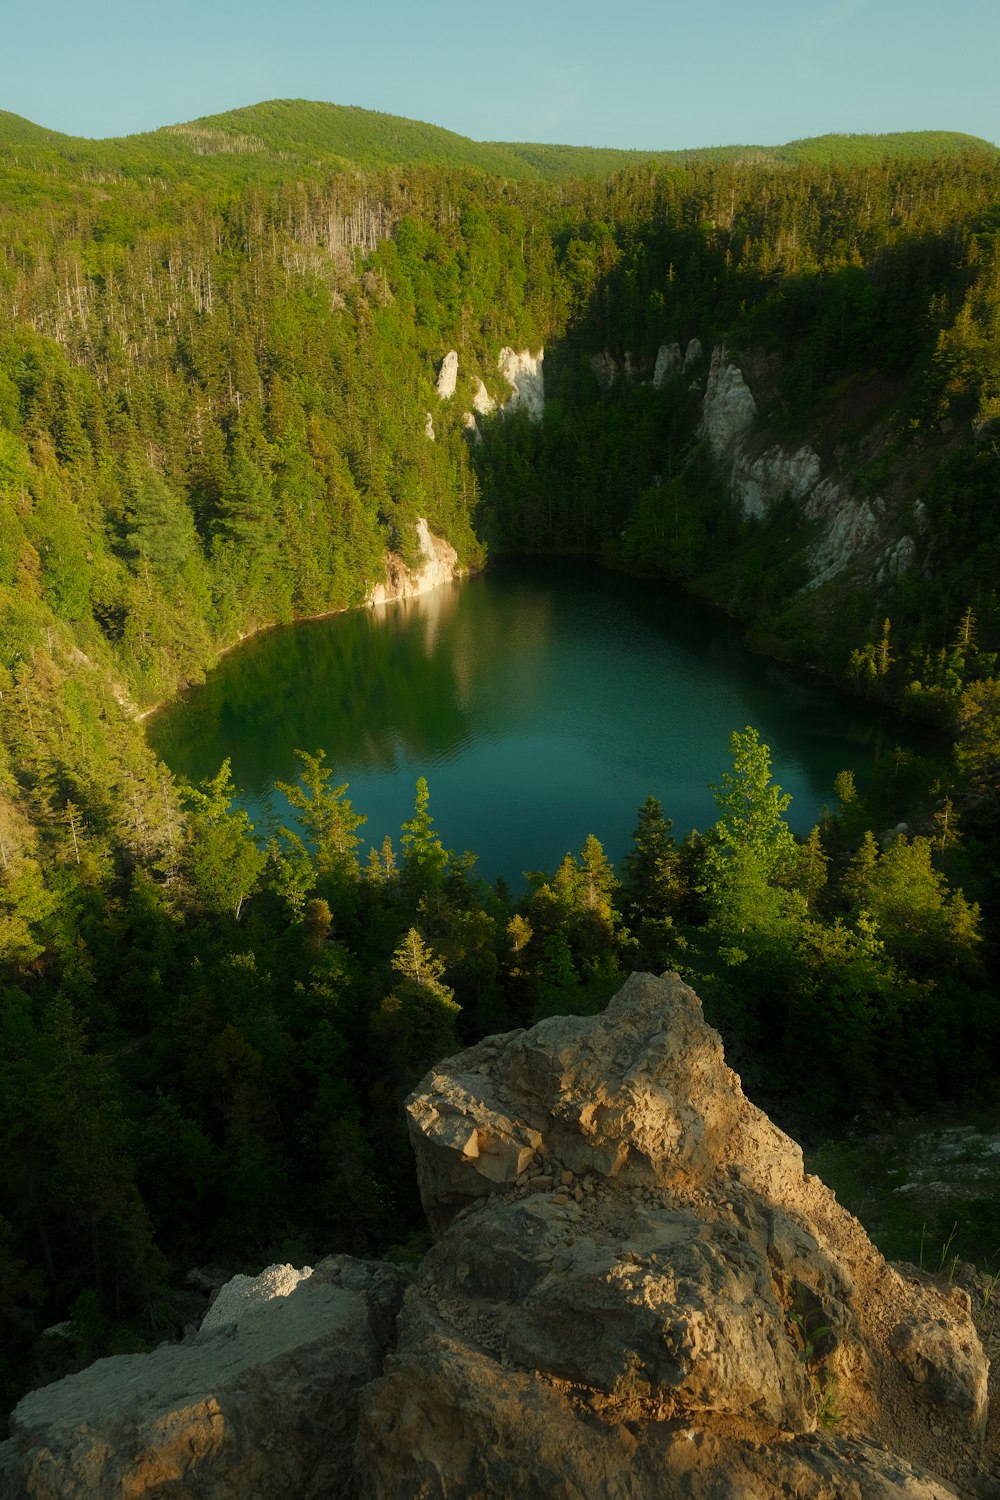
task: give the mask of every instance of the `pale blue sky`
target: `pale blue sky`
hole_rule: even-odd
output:
[[[425,0],[387,0],[367,5],[339,0],[0,0],[0,106],[53,129],[91,137],[131,133],[270,98],[308,98],[362,106],[431,122],[475,138],[654,148],[740,143],[772,144],[829,131],[960,130],[1000,143],[1000,0],[658,0]]]

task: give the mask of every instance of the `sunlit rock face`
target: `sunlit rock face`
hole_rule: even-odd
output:
[[[5,1500],[138,1500],[142,1497],[195,1496],[209,1500],[316,1500],[357,1494],[354,1455],[358,1391],[379,1373],[407,1277],[394,1267],[331,1256],[306,1277],[288,1267],[271,1267],[288,1291],[229,1284],[220,1295],[224,1314],[181,1343],[162,1345],[151,1354],[111,1357],[21,1400],[11,1425],[12,1439],[0,1447],[0,1495]]]
[[[396,554],[390,552],[385,555],[385,579],[374,586],[369,592],[366,602],[373,606],[424,594],[457,577],[461,571],[456,550],[446,539],[433,535],[425,519],[419,517],[416,526],[417,548],[422,561],[420,565],[412,567]]]
[[[544,349],[533,355],[527,350],[517,352],[507,346],[500,351],[498,369],[512,389],[512,394],[503,405],[503,409],[507,414],[523,408],[533,421],[541,421],[544,411]]]
[[[477,386],[472,398],[472,406],[475,413],[484,416],[490,415],[495,409],[496,404],[488,392],[484,383],[481,378],[477,378]]]
[[[440,368],[436,384],[437,393],[440,399],[447,400],[454,395],[457,383],[459,363],[457,351],[452,350],[445,355]]]
[[[653,1496],[715,1494],[746,1497],[953,1496],[958,1492],[919,1464],[943,1452],[928,1441],[916,1350],[931,1350],[939,1373],[936,1419],[957,1443],[971,1442],[985,1420],[985,1363],[966,1300],[909,1282],[886,1264],[857,1223],[817,1179],[804,1173],[800,1149],[746,1099],[693,992],[675,976],[633,975],[600,1017],[554,1017],[527,1031],[491,1038],[433,1070],[407,1103],[423,1203],[438,1237],[403,1301],[397,1350],[362,1397],[358,1448],[367,1494],[455,1497],[556,1494]],[[824,1396],[834,1380],[843,1414],[836,1437],[818,1427]],[[804,1358],[803,1329],[822,1327],[822,1354]]]

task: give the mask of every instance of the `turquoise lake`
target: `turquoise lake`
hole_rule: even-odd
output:
[[[616,862],[628,849],[638,807],[649,794],[659,797],[678,834],[713,823],[716,811],[708,786],[727,769],[729,734],[752,724],[771,748],[774,778],[793,796],[788,821],[803,834],[815,824],[839,769],[853,768],[862,788],[878,753],[899,737],[891,722],[820,681],[753,655],[732,623],[661,581],[628,579],[574,562],[546,560],[505,564],[412,601],[343,614],[263,633],[223,658],[207,679],[159,712],[148,724],[149,741],[173,771],[195,782],[212,776],[228,755],[243,804],[259,826],[288,810],[272,783],[297,779],[296,749],[323,749],[356,809],[369,819],[359,832],[376,845],[412,814],[416,778],[427,776],[435,823],[447,847],[477,852],[479,873],[520,887],[524,870],[552,869],[593,832]]]

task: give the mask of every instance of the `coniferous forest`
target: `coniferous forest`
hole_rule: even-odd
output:
[[[5,1401],[53,1372],[45,1327],[71,1319],[78,1358],[146,1345],[180,1331],[172,1292],[192,1265],[216,1260],[235,1270],[344,1250],[405,1253],[421,1226],[400,1104],[430,1063],[478,1037],[561,1012],[600,1009],[630,970],[676,968],[695,985],[755,1095],[783,1121],[815,1134],[860,1111],[995,1103],[1000,1026],[996,989],[1000,647],[1000,152],[965,137],[826,138],[773,152],[736,149],[659,158],[543,147],[484,147],[382,115],[280,103],[119,142],[79,142],[0,114],[0,1383]],[[321,746],[301,746],[291,826],[256,830],[237,806],[228,764],[200,786],[180,786],[147,746],[140,714],[200,678],[224,648],[265,625],[357,605],[382,574],[386,549],[408,554],[419,515],[475,569],[506,550],[585,556],[710,598],[741,618],[759,649],[809,665],[935,729],[927,755],[889,755],[863,799],[845,766],[821,823],[804,842],[789,833],[766,749],[751,726],[735,725],[714,828],[689,836],[653,798],[638,809],[631,853],[616,871],[594,837],[514,898],[438,838],[426,781],[397,837],[364,858],[363,817]],[[594,353],[649,371],[664,342],[736,349],[767,372],[769,437],[832,453],[859,494],[891,493],[924,518],[925,561],[899,577],[809,591],[783,503],[761,522],[741,519],[698,432],[701,395],[682,371],[662,383],[596,380]],[[499,404],[510,394],[496,367],[500,347],[546,350],[546,413],[484,416],[478,445],[462,423],[479,377]],[[447,349],[461,361],[457,399],[439,403],[433,383]]]

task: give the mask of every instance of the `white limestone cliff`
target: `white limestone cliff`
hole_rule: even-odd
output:
[[[416,525],[418,548],[424,563],[416,568],[410,568],[398,554],[389,552],[385,556],[385,581],[375,584],[364,601],[371,606],[383,605],[396,600],[410,598],[425,594],[459,576],[461,571],[456,550],[448,541],[431,533],[426,519],[418,518]]]
[[[448,400],[453,396],[456,388],[458,373],[458,353],[454,350],[450,350],[444,357],[439,372],[436,385],[437,394],[441,400]]]
[[[724,346],[719,345],[713,351],[704,401],[700,433],[707,438],[713,454],[718,459],[729,451],[733,444],[752,424],[757,414],[757,406],[739,367],[729,360]]]
[[[475,413],[485,416],[490,415],[495,409],[496,404],[488,392],[484,383],[481,378],[477,378],[477,387],[472,398],[472,406]]]
[[[916,563],[918,548],[913,535],[900,534],[898,516],[883,497],[859,498],[852,493],[846,479],[823,473],[820,455],[809,443],[792,448],[778,443],[756,452],[752,430],[759,408],[740,367],[721,345],[713,349],[699,432],[706,438],[717,461],[726,469],[730,493],[745,520],[763,520],[778,501],[788,499],[801,506],[802,523],[813,523],[817,533],[806,554],[810,577],[803,588],[812,591],[851,569],[877,584],[891,584]],[[914,518],[918,531],[924,511],[914,508]],[[675,357],[664,355],[664,365]]]
[[[811,577],[806,589],[814,589],[827,582],[843,569],[854,559],[877,544],[884,532],[886,516],[886,503],[879,497],[870,500],[854,498],[844,484],[829,478],[817,485],[802,508],[806,520],[819,521],[824,529],[809,553]]]
[[[780,445],[774,445],[759,456],[753,458],[740,449],[734,456],[730,485],[733,496],[738,502],[744,519],[762,519],[775,501],[787,497],[797,501],[803,500],[820,481],[821,462],[818,454],[808,444],[789,452]]]
[[[544,410],[544,348],[535,355],[526,350],[518,352],[509,347],[503,347],[498,358],[498,369],[512,389],[512,395],[503,405],[504,413],[510,413],[523,408],[532,421],[541,421]]]

